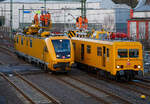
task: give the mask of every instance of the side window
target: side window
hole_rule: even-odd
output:
[[[107,57],[109,57],[109,48],[107,48]]]
[[[87,53],[89,53],[90,55],[91,51],[91,46],[89,45],[87,45]]]
[[[26,46],[28,46],[28,39],[26,39]]]
[[[132,58],[138,58],[139,56],[139,50],[137,49],[129,49],[129,57]]]
[[[23,45],[23,37],[21,37],[21,45]]]
[[[30,40],[30,46],[32,49],[32,40]]]
[[[102,56],[102,48],[101,47],[97,47],[97,56]]]
[[[19,38],[17,36],[17,44],[19,42]]]
[[[44,49],[45,52],[48,52],[47,46],[45,46]]]
[[[74,50],[76,50],[76,45],[77,44],[73,43]]]
[[[128,56],[128,50],[126,49],[118,49],[118,58],[127,58]]]

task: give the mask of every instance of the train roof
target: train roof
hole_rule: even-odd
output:
[[[19,32],[15,35],[19,35],[29,37],[41,39],[51,38],[55,38],[54,39],[58,37],[66,37],[64,34],[52,34],[46,37],[41,37],[37,35],[27,35],[23,33]],[[67,37],[67,38],[68,38],[69,37]]]
[[[127,42],[131,44],[129,45],[133,44],[137,44],[141,45],[141,43],[139,42],[127,40],[101,40],[95,39],[85,38],[74,37],[70,38],[73,40],[77,40],[91,42],[98,43],[110,45],[117,44],[115,45],[123,44],[121,45],[126,44],[127,44]]]

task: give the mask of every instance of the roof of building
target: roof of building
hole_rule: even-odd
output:
[[[139,0],[139,1],[138,5],[134,8],[134,11],[150,11],[150,0]]]
[[[100,0],[98,1],[102,3],[100,3],[100,8],[112,9],[113,7],[113,9],[116,8],[126,8],[130,9],[130,6],[129,6],[125,4],[116,4],[111,0]]]

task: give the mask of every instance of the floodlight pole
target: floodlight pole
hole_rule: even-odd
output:
[[[130,0],[130,3],[132,9],[132,0]]]
[[[10,39],[12,39],[13,31],[13,26],[12,28],[13,24],[13,20],[12,22],[13,17],[12,19],[13,15],[13,0],[10,0],[10,29],[11,27],[10,32]]]
[[[24,3],[22,6],[22,11],[23,9],[22,14],[23,14],[22,17],[22,29],[24,26]]]
[[[84,17],[86,16],[86,0],[81,0],[81,16]]]
[[[44,2],[45,12],[46,14],[46,0],[44,0]]]

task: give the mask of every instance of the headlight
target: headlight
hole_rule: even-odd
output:
[[[57,58],[61,57],[59,56],[61,55],[56,55]]]
[[[119,69],[120,67],[118,64],[117,68]]]
[[[70,57],[70,53],[69,55],[66,56],[69,57]]]
[[[139,64],[138,66],[139,70],[141,67]]]

